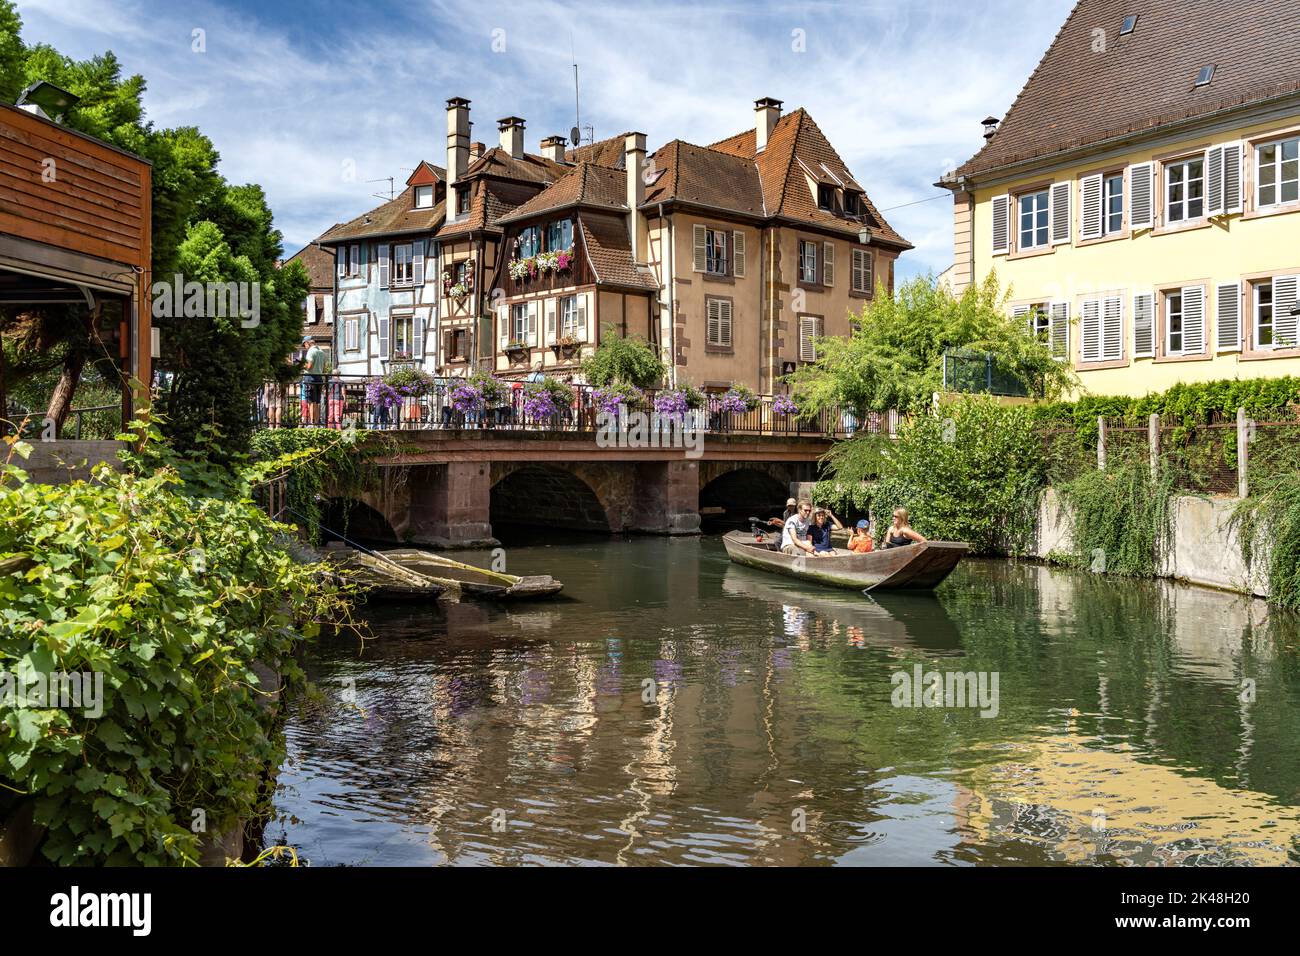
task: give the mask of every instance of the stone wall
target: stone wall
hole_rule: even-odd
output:
[[[15,459],[14,463],[25,470],[34,482],[52,484],[89,479],[92,466],[102,462],[118,465],[117,452],[124,447],[123,443],[112,441],[61,441],[50,442],[31,441],[32,453],[26,461]]]

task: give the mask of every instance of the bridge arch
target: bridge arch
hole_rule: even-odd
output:
[[[702,514],[729,522],[742,521],[749,516],[768,517],[780,514],[789,495],[791,482],[799,479],[789,467],[782,464],[752,463],[717,463],[720,467],[702,468],[700,476],[699,507]]]
[[[400,542],[402,538],[401,531],[379,505],[375,495],[367,493],[358,498],[348,497],[333,497],[326,500],[322,509],[321,525],[322,524],[321,539],[325,542],[343,535],[354,541]]]
[[[613,532],[623,530],[622,514],[614,499],[608,476],[595,473],[604,469],[579,463],[526,462],[493,464],[489,511],[491,525],[495,528],[508,525],[556,528],[596,532]]]

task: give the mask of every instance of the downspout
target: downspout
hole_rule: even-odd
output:
[[[674,294],[675,290],[675,251],[672,219],[664,217],[664,204],[660,202],[658,208],[658,214],[661,221],[667,223],[667,247],[666,266],[667,306],[669,322],[669,386],[675,389],[677,385]]]
[[[767,228],[768,252],[768,265],[769,273],[772,278],[769,293],[769,381],[773,395],[776,387],[777,355],[776,333],[777,329],[777,318],[778,314],[775,278],[777,274],[775,267],[775,231]]]

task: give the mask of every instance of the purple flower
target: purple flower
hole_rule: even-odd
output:
[[[522,407],[526,416],[539,419],[548,418],[557,414],[559,410],[550,392],[543,390],[529,391],[525,396]]]
[[[791,398],[785,395],[777,395],[773,403],[773,409],[774,413],[782,416],[789,415],[798,415],[798,408]]]
[[[460,412],[475,412],[481,410],[484,405],[484,397],[478,386],[472,383],[463,383],[453,387],[451,393],[451,401],[454,408]]]
[[[687,398],[684,390],[662,391],[654,398],[654,409],[659,415],[669,417],[674,416],[679,417],[684,416],[688,409]]]
[[[733,392],[728,392],[721,399],[719,403],[719,407],[722,411],[730,413],[743,414],[749,410],[748,405],[743,396],[741,396]]]

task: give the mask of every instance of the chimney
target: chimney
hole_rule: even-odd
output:
[[[630,132],[625,136],[625,166],[627,201],[629,208],[629,231],[633,264],[644,264],[647,259],[648,238],[645,217],[639,208],[645,199],[645,184],[643,169],[646,153],[646,137],[644,133]]]
[[[485,154],[486,148],[484,143],[475,141],[471,143],[469,149],[469,154],[471,162],[478,160]]]
[[[782,101],[768,97],[755,101],[756,152],[764,152],[772,132],[781,116]]]
[[[981,124],[984,128],[983,138],[987,141],[991,140],[997,132],[1000,122],[997,118],[990,116],[984,119]]]
[[[500,147],[516,159],[522,158],[524,154],[524,137],[525,121],[518,117],[511,116],[502,118],[498,121],[500,136]]]
[[[562,136],[549,136],[541,141],[540,150],[543,157],[556,162],[562,163],[566,161],[566,139]]]
[[[446,189],[448,220],[454,218],[456,187],[465,178],[469,163],[469,132],[470,128],[469,113],[470,101],[457,97],[447,100],[447,142]]]

